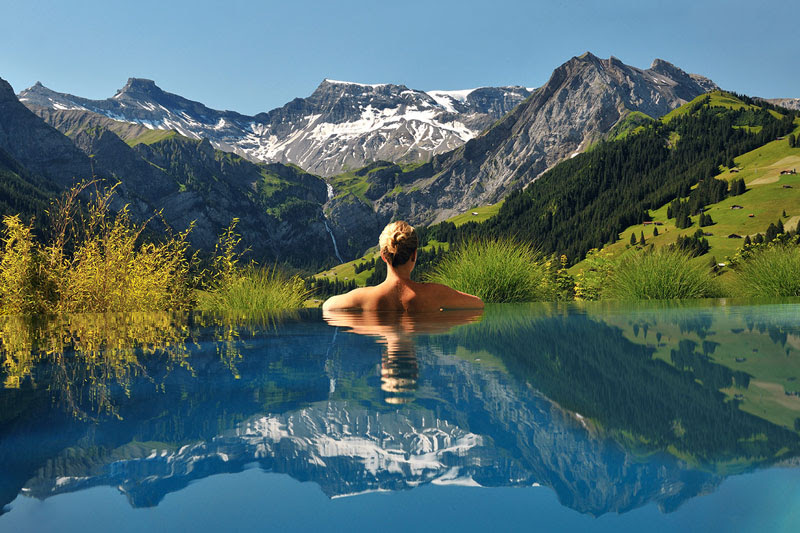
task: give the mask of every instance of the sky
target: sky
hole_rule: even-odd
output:
[[[612,55],[633,66],[647,69],[655,58],[667,60],[686,71],[707,76],[724,89],[769,98],[800,96],[800,1],[568,0],[442,0],[392,2],[347,0],[217,1],[204,0],[72,1],[0,0],[0,75],[18,92],[38,81],[56,91],[96,99],[110,98],[131,77],[152,78],[160,88],[216,108],[252,114],[280,107],[294,98],[309,96],[324,78],[369,83],[395,83],[422,90],[451,90],[504,85],[541,86],[559,64],[587,51],[605,59]]]

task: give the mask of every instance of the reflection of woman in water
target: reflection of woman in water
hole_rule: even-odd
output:
[[[406,312],[419,312],[449,309],[483,309],[483,303],[480,298],[453,289],[444,285],[433,283],[418,283],[410,279],[411,272],[416,264],[418,240],[414,228],[402,221],[397,221],[386,226],[380,236],[379,243],[381,259],[387,264],[387,275],[385,281],[374,287],[358,288],[346,294],[331,297],[323,305],[323,310],[342,309],[365,310],[386,310]]]
[[[348,331],[356,334],[379,337],[378,343],[384,346],[381,361],[381,389],[385,392],[384,400],[388,403],[397,404],[410,402],[417,387],[418,369],[414,336],[421,334],[431,335],[445,333],[455,326],[467,324],[480,320],[483,312],[479,309],[464,309],[440,313],[422,314],[412,314],[396,311],[380,312],[376,311],[356,312],[341,310],[324,310],[323,317],[330,326],[343,327]]]

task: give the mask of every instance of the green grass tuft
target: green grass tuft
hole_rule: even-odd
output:
[[[690,257],[685,253],[667,248],[632,254],[622,258],[610,276],[607,294],[612,298],[624,300],[660,300],[713,297],[720,295],[716,282],[707,268],[696,263],[689,263]]]
[[[756,297],[777,297],[800,296],[800,247],[794,246],[774,246],[754,253],[752,257],[741,263],[737,270],[737,286],[743,296]]]
[[[475,295],[487,302],[516,302],[548,299],[546,278],[547,270],[544,259],[527,245],[508,240],[477,240],[466,243],[445,258],[428,277],[429,281],[444,284],[461,291]]]
[[[303,280],[297,276],[289,277],[274,268],[261,268],[252,266],[244,269],[231,276],[215,291],[203,294],[200,299],[199,305],[201,309],[210,311],[227,313],[232,312],[252,314],[297,309],[302,308],[308,294],[304,287]]]

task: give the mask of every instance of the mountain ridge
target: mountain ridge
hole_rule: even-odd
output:
[[[162,90],[152,80],[130,77],[128,81],[113,97],[103,100],[91,100],[51,90],[39,83],[18,93],[20,100],[31,108],[40,108],[94,112],[118,121],[138,123],[152,129],[172,129],[189,138],[208,138],[216,148],[234,152],[255,161],[297,164],[308,171],[326,176],[382,159],[409,162],[425,161],[432,155],[453,149],[476,135],[529,95],[530,91],[523,87],[484,87],[463,91],[435,91],[437,98],[401,84],[367,84],[324,79],[308,98],[296,98],[279,108],[249,116],[232,111],[213,110],[202,104]]]

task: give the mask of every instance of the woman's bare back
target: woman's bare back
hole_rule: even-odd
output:
[[[433,283],[420,283],[405,279],[389,279],[374,287],[368,287],[356,289],[346,294],[335,296],[327,300],[323,306],[323,310],[344,309],[356,309],[368,311],[377,310],[385,310],[411,312],[437,311],[443,309],[479,309],[484,307],[482,300],[474,296],[455,290],[444,285]]]

